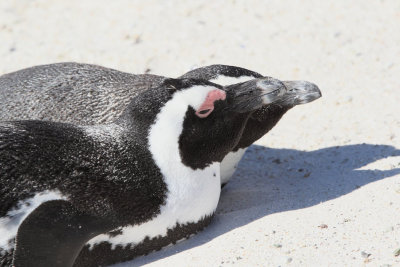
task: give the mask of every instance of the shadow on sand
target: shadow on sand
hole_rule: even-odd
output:
[[[365,185],[400,173],[400,166],[392,166],[391,170],[360,170],[358,169],[378,160],[394,156],[400,156],[400,150],[391,146],[383,145],[357,144],[343,146],[331,147],[308,152],[290,149],[273,149],[255,145],[251,146],[247,151],[231,181],[223,188],[216,215],[210,226],[200,233],[188,240],[154,253],[116,266],[133,266],[146,264],[197,246],[205,243],[220,235],[247,224],[255,220],[273,213],[305,208],[345,195]],[[221,223],[220,218],[230,213],[233,219],[226,223]]]

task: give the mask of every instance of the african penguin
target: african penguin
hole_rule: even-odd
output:
[[[270,78],[263,78],[225,87],[204,80],[188,79],[165,79],[160,86],[146,90],[134,97],[120,117],[111,123],[102,125],[80,126],[73,124],[32,120],[28,121],[12,121],[0,123],[0,223],[0,257],[2,265],[10,265],[13,248],[12,265],[17,266],[94,266],[119,262],[160,248],[195,233],[208,224],[216,208],[220,193],[220,162],[239,142],[248,119],[253,111],[282,99],[287,89],[280,81]],[[120,251],[127,250],[126,255],[108,254],[113,249]],[[136,244],[136,250],[129,249],[132,243]],[[101,242],[100,249],[96,250],[97,242]],[[83,255],[78,256],[84,246]]]
[[[73,63],[58,63],[33,67],[0,76],[0,120],[37,119],[73,123],[81,125],[91,125],[99,123],[109,123],[118,117],[129,103],[131,98],[143,91],[160,84],[166,77],[147,74],[139,75],[130,74],[94,65]],[[260,138],[276,125],[286,111],[293,107],[296,103],[292,101],[286,101],[268,108],[263,107],[252,115],[240,143],[221,163],[221,182],[224,186],[233,174],[247,147]],[[240,67],[222,65],[212,65],[192,70],[179,78],[188,78],[203,79],[223,85],[234,84],[257,78],[264,77],[260,74]],[[309,103],[320,96],[319,89],[313,84],[306,82],[284,82],[290,92],[297,89],[300,95],[308,94],[314,96],[307,99]],[[287,95],[293,98],[298,97],[293,93]]]

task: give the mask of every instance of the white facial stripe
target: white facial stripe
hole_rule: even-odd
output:
[[[234,77],[222,75],[219,75],[218,77],[211,80],[209,81],[223,86],[240,83],[245,82],[249,80],[255,79],[255,77],[251,76],[246,76]]]
[[[25,218],[41,204],[47,201],[61,199],[67,199],[58,191],[45,191],[36,194],[31,198],[24,200],[19,201],[16,207],[11,210],[7,213],[7,217],[0,218],[0,248],[6,250],[11,249],[9,246],[8,241],[16,236],[18,228]]]
[[[188,89],[175,93],[173,98],[175,99],[176,97],[175,103],[180,106],[178,107],[185,110],[184,112],[186,112],[187,108],[188,105],[192,106],[195,110],[199,109],[202,104],[206,99],[208,93],[214,90],[219,89],[212,86],[194,86],[189,89]],[[168,105],[168,103],[172,101],[170,101],[166,104]],[[183,118],[182,116],[182,120],[183,122]],[[171,106],[170,109],[172,108]]]
[[[139,225],[124,227],[122,230],[123,234],[112,237],[103,234],[96,237],[89,241],[90,245],[105,241],[112,243],[114,249],[117,244],[124,245],[132,243],[137,244],[143,241],[146,237],[153,238],[159,236],[165,236],[168,229],[173,229],[177,223],[182,224],[186,224],[190,222],[196,222],[215,211],[219,199],[220,191],[220,163],[214,163],[202,170],[194,170],[182,164],[179,152],[179,147],[178,140],[183,128],[184,117],[187,110],[188,105],[197,108],[203,103],[208,93],[216,88],[207,86],[196,86],[177,92],[174,94],[172,99],[162,108],[149,132],[149,148],[155,162],[160,169],[168,190],[167,195],[166,204],[160,208],[161,213],[148,222]]]
[[[242,148],[244,149],[239,149],[235,152],[231,152],[227,154],[224,158],[221,163],[221,184],[224,184],[228,182],[234,173],[236,169],[247,148]]]

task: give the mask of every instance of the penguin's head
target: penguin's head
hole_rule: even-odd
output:
[[[193,169],[202,169],[215,162],[221,162],[225,155],[229,153],[239,140],[247,120],[250,115],[254,110],[277,101],[286,93],[286,88],[282,82],[271,78],[262,78],[225,87],[205,80],[197,79],[165,79],[159,87],[147,90],[135,97],[123,114],[116,122],[126,128],[129,132],[133,132],[142,136],[146,135],[149,149],[158,165],[172,164],[178,161]]]
[[[197,68],[196,68],[184,74],[179,78],[190,78],[206,80],[225,86],[251,80],[253,79],[268,78],[258,73],[241,67],[218,64]],[[319,89],[315,84],[305,81],[282,81],[287,88],[287,94],[276,104],[280,104],[284,109],[292,107],[296,105],[309,103],[321,97],[321,93]]]
[[[276,124],[288,110],[297,105],[311,102],[321,97],[321,93],[316,85],[305,81],[284,81],[283,83],[287,88],[287,92],[283,95],[279,101],[275,101],[270,105],[265,105],[259,109],[253,112],[247,123],[240,140],[238,144],[234,149],[235,152],[238,148],[243,148],[247,147],[260,138],[275,126]],[[259,79],[264,77],[260,74],[250,70],[235,66],[221,65],[212,65],[195,69],[194,69],[181,76],[187,78],[199,78],[204,79],[226,86],[243,81],[249,81],[253,79]],[[248,86],[257,84],[249,82]],[[234,84],[231,89],[237,88]]]
[[[164,90],[168,96],[151,128],[149,141],[151,147],[162,147],[167,151],[174,151],[174,141],[178,144],[179,157],[182,163],[193,169],[202,169],[214,162],[221,162],[225,155],[230,152],[239,140],[247,120],[251,112],[263,106],[279,100],[286,92],[286,88],[283,83],[272,78],[263,78],[224,87],[204,80],[188,79],[166,79],[159,90]]]

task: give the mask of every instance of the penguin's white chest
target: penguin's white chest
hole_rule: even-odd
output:
[[[230,152],[230,153],[226,155],[221,163],[221,183],[222,185],[227,183],[230,179],[236,170],[239,163],[245,152],[247,148],[242,148],[234,152]]]
[[[111,243],[113,249],[118,245],[138,244],[142,242],[147,238],[164,237],[168,235],[168,230],[172,230],[178,225],[185,225],[189,223],[197,223],[207,216],[212,215],[216,209],[219,200],[220,192],[220,163],[215,163],[203,170],[190,171],[190,177],[187,168],[185,171],[177,169],[177,173],[183,174],[186,173],[184,177],[180,176],[164,178],[168,190],[165,205],[160,207],[160,214],[148,221],[139,225],[133,225],[122,228],[122,234],[112,237],[104,234],[96,237],[89,241],[89,245],[93,245],[105,241]]]
[[[212,165],[203,170],[186,170],[188,175],[182,180],[183,176],[177,179],[166,179],[168,191],[166,205],[161,207],[161,214],[170,214],[170,216],[175,217],[178,223],[196,222],[208,215],[210,215],[215,211],[220,195],[220,163],[213,163]]]

